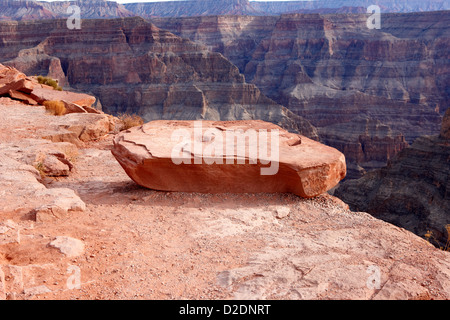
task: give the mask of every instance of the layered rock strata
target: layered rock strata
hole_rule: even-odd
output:
[[[28,23],[17,23],[13,22],[0,24],[0,38],[4,40],[5,46],[0,48],[7,65],[23,66],[22,61],[24,54],[30,62],[28,66],[29,74],[41,70],[42,66],[39,62],[42,57],[50,57],[59,61],[60,69],[55,65],[54,73],[62,72],[63,78],[70,86],[83,92],[89,92],[99,98],[105,112],[116,114],[121,113],[137,113],[147,121],[160,119],[207,120],[232,120],[259,119],[275,123],[294,132],[300,133],[317,140],[317,131],[310,123],[263,95],[255,85],[247,83],[236,67],[220,54],[208,51],[206,47],[181,38],[167,31],[162,30],[140,18],[108,20],[87,20],[83,22],[83,32],[67,29],[66,22],[62,20]],[[22,40],[20,45],[13,39],[20,34]],[[100,29],[103,36],[97,36]]]
[[[392,159],[386,167],[369,173],[357,180],[353,180],[342,183],[334,194],[350,205],[352,210],[364,210],[375,216],[407,229],[421,236],[425,236],[430,230],[433,243],[444,248],[449,237],[450,211],[450,145],[449,136],[444,133],[448,131],[448,123],[450,116],[450,109],[448,109],[442,126],[443,132],[440,136],[424,136],[416,139],[411,146],[403,150]]]

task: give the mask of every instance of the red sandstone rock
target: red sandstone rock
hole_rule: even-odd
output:
[[[28,95],[22,92],[14,90],[10,90],[9,92],[8,90],[8,95],[12,98],[16,100],[20,100],[30,105],[37,105],[38,103]]]
[[[155,190],[212,193],[221,193],[232,192],[236,193],[289,192],[308,198],[321,194],[334,187],[346,175],[345,156],[336,150],[304,137],[290,133],[273,124],[261,121],[232,121],[228,122],[200,121],[153,121],[142,126],[133,128],[118,135],[115,139],[112,152],[129,176],[138,184]],[[246,133],[255,132],[258,138],[245,141],[245,153],[234,152],[237,156],[226,151],[234,148],[238,143],[226,138],[229,133],[236,133],[238,129]],[[259,151],[257,155],[250,152],[251,148],[259,148],[266,144],[269,158]],[[259,132],[269,131],[267,143],[262,143]],[[277,130],[279,134],[279,140],[270,134]],[[177,139],[173,139],[174,132],[180,133]],[[218,145],[218,152],[209,152]],[[250,163],[250,158],[257,159],[256,163]],[[201,123],[202,129],[195,128]],[[178,138],[182,138],[181,143]]]
[[[11,67],[0,65],[0,87],[3,85],[26,78],[25,74],[21,73],[16,69]]]
[[[1,87],[0,88],[0,95],[4,95],[8,93],[10,91],[20,91],[26,93],[31,93],[33,90],[34,86],[30,80],[26,79],[21,79],[19,80],[10,82],[10,83],[5,84]]]
[[[97,101],[93,96],[81,93],[77,93],[68,91],[57,91],[52,87],[38,83],[35,79],[29,78],[23,73],[14,68],[5,66],[0,63],[0,96],[5,95],[9,95],[11,98],[25,102],[31,105],[43,104],[44,101],[55,100],[60,100],[64,102],[68,113],[101,113],[91,106]]]

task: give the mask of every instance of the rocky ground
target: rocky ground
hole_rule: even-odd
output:
[[[0,193],[2,197],[0,208],[0,298],[13,299],[448,299],[450,295],[450,255],[446,252],[436,249],[424,240],[407,231],[359,212],[351,212],[340,200],[326,194],[308,200],[289,194],[206,194],[159,192],[139,187],[128,177],[110,152],[114,134],[98,130],[101,115],[83,114],[69,114],[58,117],[47,114],[42,106],[28,106],[3,97],[0,103]],[[44,145],[44,155],[50,144],[57,146],[68,136],[77,152],[61,150],[73,166],[67,176],[41,178],[35,164],[36,146]],[[66,135],[80,129],[90,135]],[[42,139],[50,132],[54,142]],[[84,120],[91,116],[89,124],[90,132]]]

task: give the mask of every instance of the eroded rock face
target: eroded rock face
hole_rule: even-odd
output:
[[[163,119],[168,120],[250,120],[259,119],[274,123],[293,132],[300,133],[313,139],[318,139],[317,131],[309,122],[291,112],[267,97],[254,85],[246,82],[244,77],[234,65],[221,54],[209,51],[206,47],[181,38],[140,18],[83,21],[83,32],[73,32],[67,29],[65,20],[30,22],[23,23],[9,22],[0,23],[0,38],[8,44],[0,48],[1,61],[17,67],[25,67],[21,61],[26,58],[30,62],[27,66],[28,74],[38,74],[47,65],[40,61],[58,60],[65,75],[60,75],[70,86],[83,92],[90,92],[101,100],[103,111],[111,114],[128,113],[137,113],[147,121]],[[54,74],[60,74],[55,61]],[[102,30],[102,38],[98,38],[98,30]],[[17,38],[22,39],[18,45]]]
[[[346,155],[347,167],[347,178],[353,179],[362,177],[368,171],[382,167],[399,152],[409,145],[402,134],[393,130],[388,126],[375,119],[361,118],[350,122],[332,125],[319,129],[322,142],[339,150]]]
[[[13,67],[0,64],[0,96],[8,96],[13,99],[32,105],[42,104],[46,101],[63,101],[67,108],[66,113],[78,112],[89,113],[85,108],[94,112],[94,108],[90,107],[96,102],[96,98],[90,95],[82,93],[77,93],[69,91],[59,91],[50,86],[44,85],[39,83],[36,78],[27,76],[23,73]],[[74,106],[75,105],[79,110],[75,111],[69,107]]]
[[[363,210],[373,215],[409,230],[423,237],[428,231],[432,231],[432,240],[435,245],[445,246],[449,236],[446,226],[450,224],[450,168],[449,164],[450,154],[450,140],[441,134],[441,136],[424,136],[419,138],[409,147],[404,149],[391,160],[386,167],[369,173],[359,179],[347,181],[340,185],[334,194],[350,205],[351,210]],[[442,128],[448,125],[448,110]]]
[[[120,134],[115,138],[112,152],[129,176],[138,184],[155,190],[213,193],[235,192],[240,193],[281,192],[291,192],[303,197],[314,197],[332,188],[346,176],[345,156],[336,150],[304,137],[289,133],[277,126],[263,121],[242,121],[224,122],[202,121],[153,121],[142,126],[133,128]]]

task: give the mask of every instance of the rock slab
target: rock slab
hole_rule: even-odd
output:
[[[290,192],[306,198],[314,197],[327,191],[337,185],[346,175],[345,156],[338,151],[302,136],[290,133],[273,124],[262,121],[160,121],[150,122],[142,126],[125,131],[115,137],[112,153],[129,176],[138,184],[148,188],[165,191],[212,193],[262,193]],[[239,141],[243,142],[245,149],[239,149]],[[253,139],[246,139],[244,135],[253,135]],[[251,150],[258,151],[257,158]],[[238,138],[230,139],[233,134]]]

